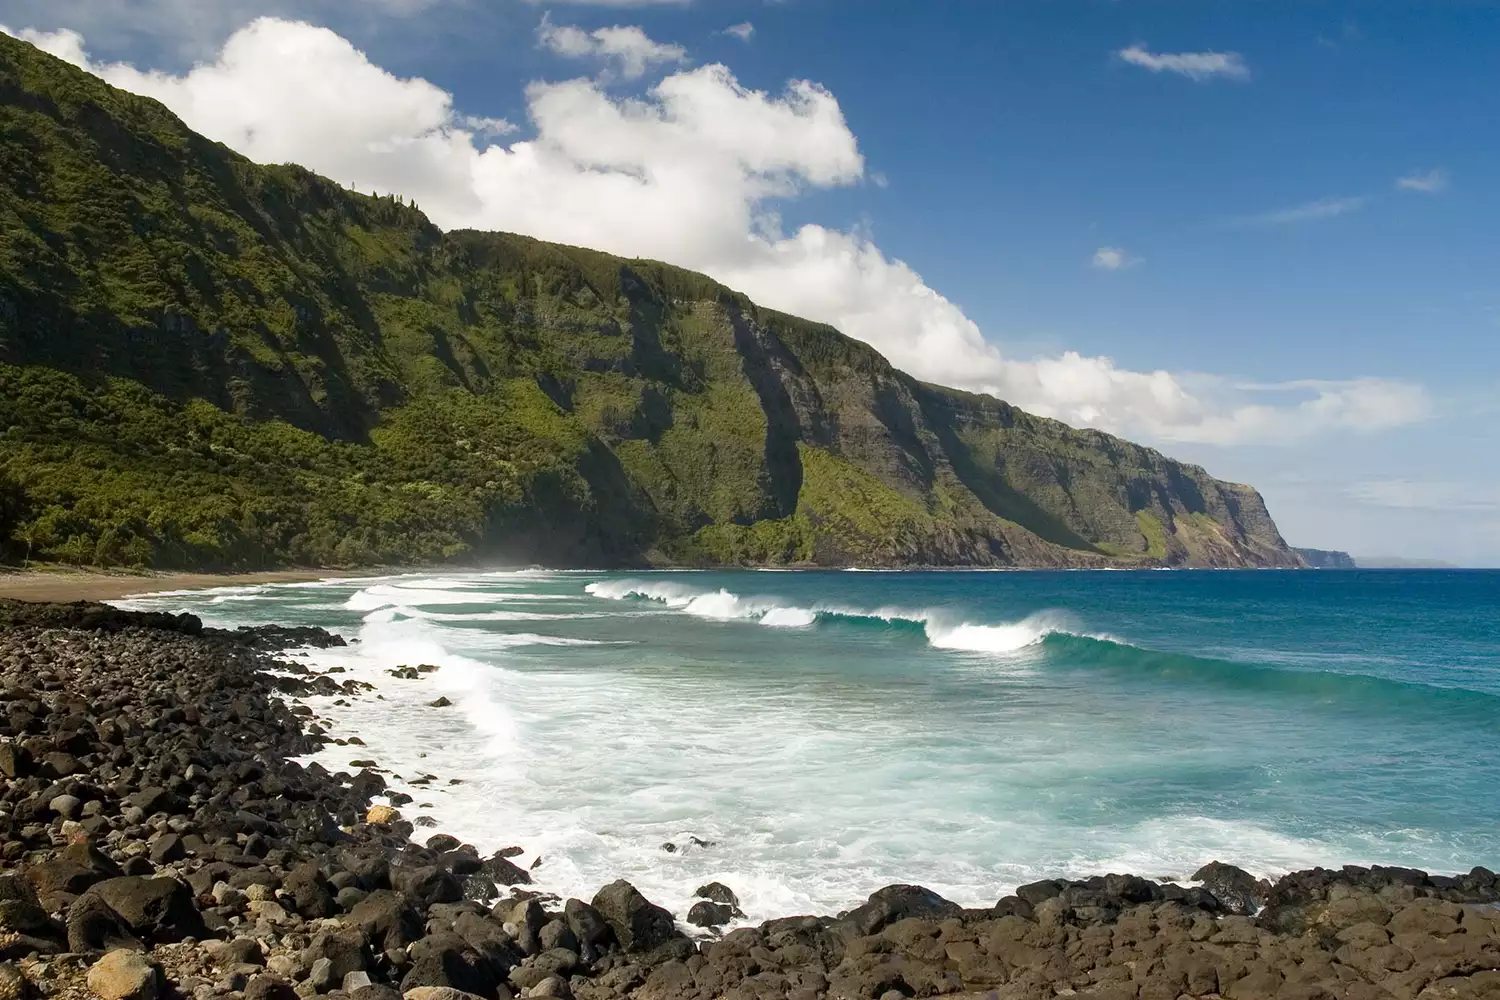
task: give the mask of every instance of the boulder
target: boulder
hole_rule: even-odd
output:
[[[862,936],[873,934],[895,921],[913,917],[937,920],[958,916],[963,912],[960,906],[923,887],[898,883],[878,890],[869,897],[866,903],[847,914],[843,920]]]
[[[344,919],[345,924],[360,928],[373,948],[383,953],[396,948],[403,948],[420,939],[423,933],[423,920],[403,894],[390,890],[380,890],[371,893],[352,908]]]
[[[593,907],[613,931],[614,937],[627,952],[650,951],[676,936],[674,919],[669,911],[650,902],[626,880],[618,880],[598,890],[592,902]]]
[[[364,934],[358,928],[341,931],[325,930],[317,933],[300,957],[306,966],[311,967],[321,960],[327,960],[330,964],[330,974],[333,980],[341,982],[351,973],[367,970],[375,964]]]
[[[97,898],[122,918],[134,934],[144,940],[161,943],[178,941],[187,936],[203,937],[206,931],[191,891],[185,884],[167,877],[149,878],[124,876],[103,881],[91,886],[80,900],[87,897]]]
[[[401,980],[402,993],[407,994],[415,987],[446,987],[483,996],[492,996],[499,982],[499,978],[488,962],[463,939],[452,933],[439,933],[424,938],[407,949],[412,964]]]
[[[1191,881],[1198,882],[1207,891],[1213,895],[1225,912],[1236,915],[1252,915],[1265,903],[1267,886],[1242,869],[1213,860],[1192,875]]]
[[[114,950],[105,955],[89,969],[86,979],[90,989],[103,1000],[153,1000],[157,995],[159,982],[156,969],[142,953],[131,950]]]
[[[393,887],[406,895],[417,908],[423,910],[434,904],[457,902],[463,898],[462,888],[457,878],[448,871],[438,866],[423,866],[412,868],[404,867],[392,869],[391,876]]]
[[[729,923],[734,919],[737,909],[729,905],[708,900],[699,900],[692,905],[687,914],[687,922],[696,926],[707,928],[718,927]]]
[[[521,884],[529,884],[533,881],[530,872],[510,862],[503,850],[482,863],[476,873],[488,878],[500,885],[511,886]]]
[[[82,954],[96,953],[112,949],[144,950],[144,946],[127,921],[117,913],[99,896],[87,893],[69,907],[66,920],[66,931],[69,951]]]
[[[696,897],[732,907],[738,908],[739,901],[735,893],[727,886],[719,882],[711,882],[698,888],[695,893]]]

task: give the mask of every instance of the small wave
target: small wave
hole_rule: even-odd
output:
[[[750,619],[771,627],[804,628],[820,623],[877,623],[882,627],[923,632],[932,647],[957,651],[985,653],[1011,653],[1033,645],[1063,628],[1056,614],[1036,614],[1020,622],[996,624],[944,623],[940,613],[889,608],[867,610],[836,606],[803,607],[779,603],[776,599],[744,598],[726,589],[705,591],[668,581],[619,580],[594,582],[584,589],[594,596],[614,600],[638,599],[656,602],[694,616],[719,620]]]
[[[504,610],[494,610],[464,613],[449,613],[425,611],[418,608],[399,605],[376,608],[364,617],[365,622],[385,622],[402,618],[438,622],[490,622],[568,620],[601,617],[591,613],[556,613]]]
[[[497,596],[489,593],[437,588],[424,589],[388,584],[381,584],[360,589],[347,599],[345,607],[354,611],[370,611],[390,606],[434,606],[496,603]]]

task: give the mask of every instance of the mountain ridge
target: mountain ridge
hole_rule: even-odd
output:
[[[357,194],[298,166],[261,166],[195,133],[158,103],[117,89],[18,40],[0,36],[0,533],[11,557],[164,568],[400,564],[507,559],[569,565],[1299,566],[1257,492],[1114,436],[1031,415],[1000,400],[921,382],[833,328],[766,309],[707,277],[659,262],[627,259],[510,234],[441,230],[402,200]]]

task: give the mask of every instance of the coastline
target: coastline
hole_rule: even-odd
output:
[[[0,873],[0,986],[62,996],[88,986],[112,1000],[179,994],[201,1000],[310,1000],[317,995],[362,1000],[558,997],[576,1000],[891,1000],[917,995],[1042,1000],[1080,993],[1121,1000],[1224,996],[1237,1000],[1468,1000],[1500,987],[1500,880],[1483,868],[1453,878],[1381,867],[1298,872],[1270,884],[1229,865],[1207,864],[1188,887],[1127,875],[1035,882],[987,907],[965,909],[919,886],[892,885],[837,916],[783,917],[721,933],[736,921],[733,886],[704,885],[689,913],[668,913],[621,880],[600,888],[589,902],[540,894],[508,850],[487,858],[438,830],[421,829],[402,817],[378,761],[357,759],[353,776],[296,763],[330,739],[302,700],[312,696],[368,697],[359,682],[278,654],[343,641],[319,629],[263,626],[228,633],[204,628],[193,616],[123,612],[109,607],[7,604],[0,638]],[[358,740],[345,740],[351,757],[362,758]]]
[[[224,574],[175,572],[125,573],[49,568],[0,572],[0,598],[42,602],[109,601],[150,593],[174,590],[199,590],[219,587],[279,583],[306,582],[334,578],[372,578],[397,573],[423,572],[422,568],[296,569]]]

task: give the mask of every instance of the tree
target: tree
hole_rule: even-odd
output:
[[[0,469],[0,558],[14,558],[21,544],[20,531],[30,512],[30,503],[24,487],[4,469]]]

